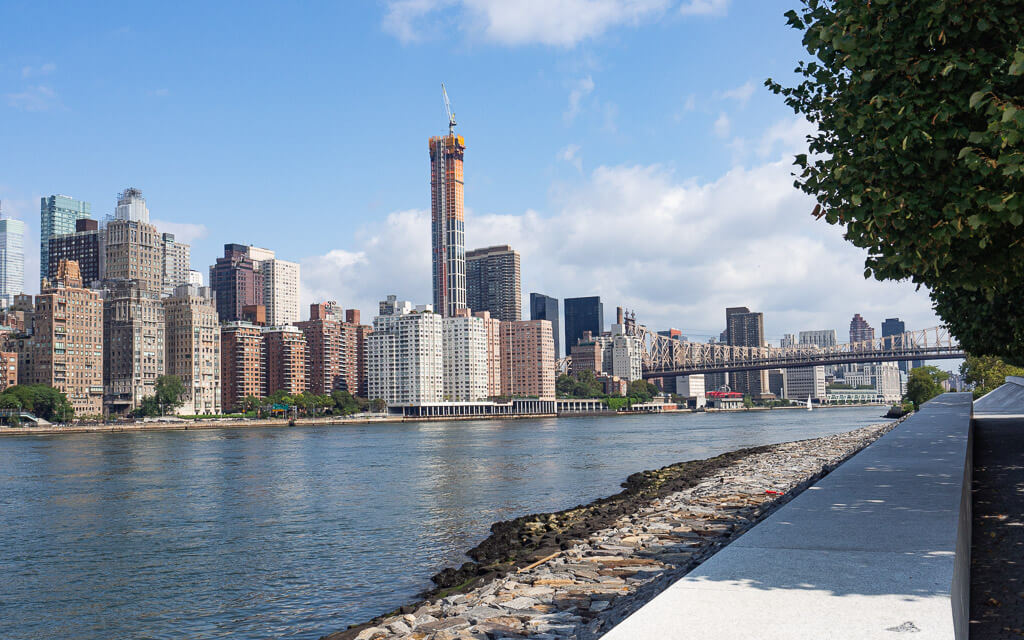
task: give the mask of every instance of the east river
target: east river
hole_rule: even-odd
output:
[[[492,522],[530,513],[560,510],[614,493],[629,473],[755,445],[822,436],[882,421],[882,407],[836,409],[435,423],[400,423],[357,426],[234,429],[0,438],[0,638],[102,640],[132,638],[316,638],[413,600],[437,570],[466,561],[463,553],[485,537]]]

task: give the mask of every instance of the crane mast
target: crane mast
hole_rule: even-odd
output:
[[[454,128],[457,123],[454,115],[451,110],[448,95],[446,91],[445,85],[442,81],[442,91],[444,103],[449,122],[448,121],[449,135],[454,135]]]

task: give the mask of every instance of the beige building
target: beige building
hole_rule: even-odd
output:
[[[182,380],[185,390],[182,404],[176,411],[183,415],[221,414],[221,393],[220,330],[217,311],[212,292],[208,287],[197,287],[186,284],[178,286],[171,297],[163,299],[165,320],[166,374],[178,376]]]
[[[156,278],[145,284],[138,281],[118,281],[109,283],[104,302],[103,320],[104,332],[104,367],[105,405],[109,413],[122,414],[137,409],[144,397],[154,395],[156,379],[165,374],[165,319],[163,303],[160,298],[160,279]]]
[[[552,399],[556,398],[554,344],[551,321],[546,320],[501,322],[502,395],[514,397],[534,397],[542,399]]]
[[[104,270],[104,280],[136,281],[139,289],[146,291],[159,293],[163,290],[164,270],[163,242],[161,236],[154,225],[142,221],[117,219],[107,222]]]
[[[274,251],[253,246],[247,246],[247,254],[254,263],[254,269],[263,274],[263,298],[266,311],[268,326],[280,326],[294,323],[300,321],[300,265],[295,262],[277,259]]]
[[[173,295],[179,286],[191,284],[191,275],[190,262],[191,254],[190,245],[176,241],[174,234],[164,232],[161,236],[163,295],[168,296]]]
[[[78,416],[103,414],[104,342],[103,303],[98,292],[83,288],[77,262],[61,261],[56,278],[53,282],[44,281],[42,293],[35,297],[32,334],[17,341],[19,353],[20,384],[45,384],[64,392]]]
[[[501,348],[501,321],[492,317],[489,311],[474,312],[474,316],[484,319],[486,330],[487,388],[488,397],[497,397],[501,395],[501,373],[502,369]]]

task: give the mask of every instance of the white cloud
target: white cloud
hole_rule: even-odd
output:
[[[45,111],[60,105],[59,100],[55,91],[50,87],[43,85],[29,86],[25,91],[18,93],[9,93],[5,95],[8,105],[19,110],[34,112],[39,111]]]
[[[382,27],[405,43],[429,38],[431,32],[442,27],[455,25],[471,38],[508,46],[535,44],[564,47],[571,47],[584,40],[599,36],[614,27],[622,25],[634,26],[656,18],[671,4],[669,0],[389,0]]]
[[[581,147],[576,144],[569,144],[560,151],[557,157],[575,167],[577,171],[582,172],[582,160],[579,154]]]
[[[152,219],[151,221],[161,233],[174,233],[176,242],[190,243],[208,236],[208,229],[204,224],[198,223],[188,223],[174,222],[156,219]]]
[[[602,295],[609,317],[618,304],[635,310],[640,321],[654,328],[678,327],[696,337],[723,329],[725,306],[745,305],[765,313],[768,338],[804,329],[835,328],[842,334],[854,312],[863,314],[876,328],[884,317],[900,316],[914,329],[937,325],[925,292],[903,283],[881,283],[863,280],[863,252],[844,241],[840,230],[810,217],[814,201],[792,188],[791,155],[778,156],[753,168],[736,167],[716,179],[704,182],[681,178],[661,166],[600,166],[578,184],[554,184],[548,214],[530,210],[517,214],[466,214],[467,248],[509,243],[521,253],[524,298],[533,290],[561,298],[582,295]],[[390,292],[419,303],[431,301],[429,213],[422,210],[398,212],[358,230],[354,246],[303,260],[303,302],[334,298],[347,308],[359,308],[372,318],[378,300]],[[777,143],[783,149],[799,142]]]
[[[152,97],[167,97],[170,93],[169,89],[165,88],[160,88],[147,91],[147,96]]]
[[[727,12],[729,0],[688,0],[681,5],[678,12],[683,15],[724,16]]]
[[[722,99],[727,99],[736,100],[741,106],[746,106],[755,91],[756,87],[752,81],[749,81],[738,87],[726,91],[721,94]]]
[[[581,102],[584,98],[592,93],[595,87],[592,77],[588,76],[581,78],[574,83],[569,93],[567,110],[563,113],[563,117],[566,123],[571,123],[579,113],[581,109]]]
[[[728,116],[723,112],[721,112],[713,125],[713,130],[716,135],[721,138],[727,138],[731,130],[731,122]]]
[[[29,66],[24,66],[21,71],[22,77],[27,78],[37,76],[48,75],[52,73],[56,70],[56,64],[51,62],[45,63],[37,67]]]

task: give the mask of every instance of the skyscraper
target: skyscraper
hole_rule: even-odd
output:
[[[168,296],[173,295],[179,286],[190,284],[189,279],[191,251],[190,245],[176,241],[174,234],[168,233],[161,233],[163,295]]]
[[[104,403],[111,414],[122,414],[135,409],[140,405],[144,397],[154,395],[156,379],[165,374],[165,334],[166,330],[164,309],[159,292],[160,279],[156,278],[156,288],[150,289],[139,287],[136,280],[113,280],[103,302],[103,364],[105,394]],[[159,261],[154,268],[159,272]]]
[[[91,206],[89,202],[77,200],[65,195],[52,195],[41,198],[40,215],[40,281],[48,275],[49,263],[49,240],[55,236],[76,232],[76,220],[91,217]]]
[[[501,395],[512,397],[528,397],[544,399],[554,399],[556,395],[554,345],[550,321],[540,320],[502,322],[500,326],[501,352]]]
[[[235,322],[243,319],[243,306],[265,306],[263,275],[257,268],[253,260],[248,253],[248,246],[237,244],[225,244],[224,249],[224,256],[216,259],[216,264],[210,267],[210,287],[214,290],[217,309],[221,323]],[[233,408],[228,402],[235,400],[231,393],[225,393],[224,407],[227,411]]]
[[[726,329],[729,346],[754,347],[760,348],[764,346],[764,327],[763,314],[759,312],[752,312],[746,307],[726,308],[727,329]],[[768,392],[768,376],[767,371],[742,371],[730,373],[729,378],[732,390],[749,395],[755,399],[762,394]]]
[[[454,316],[454,311],[467,308],[465,243],[464,234],[464,192],[463,161],[465,146],[464,138],[451,132],[446,136],[434,136],[429,139],[431,174],[432,248],[434,309],[444,317]]]
[[[565,347],[566,353],[571,353],[572,346],[576,345],[579,339],[583,337],[584,332],[589,331],[592,336],[599,336],[603,331],[603,304],[599,296],[576,298],[566,298],[564,302],[565,324]]]
[[[165,362],[166,374],[180,377],[184,387],[181,406],[175,409],[177,413],[186,415],[221,414],[221,361],[220,357],[221,339],[218,317],[212,291],[208,288],[184,284],[178,286],[171,296],[163,299],[165,315]]]
[[[556,361],[561,355],[561,327],[559,317],[559,302],[557,298],[537,293],[530,293],[530,320],[547,320],[551,322],[554,342],[554,351]]]
[[[249,245],[247,249],[248,256],[252,259],[256,270],[263,274],[263,296],[268,326],[281,326],[297,322],[300,318],[299,290],[300,274],[300,265],[294,262],[278,259],[274,251]]]
[[[310,304],[309,320],[295,323],[305,336],[307,347],[308,388],[313,394],[323,395],[345,387],[345,366],[350,363],[345,362],[342,341],[341,310],[335,301]]]
[[[25,226],[23,221],[9,218],[1,218],[0,223],[0,304],[5,307],[10,306],[15,295],[23,293],[25,288],[24,267],[24,242]]]
[[[467,305],[473,311],[489,311],[493,317],[501,321],[518,321],[521,317],[520,255],[508,245],[499,245],[466,252],[467,294]]]
[[[808,330],[799,332],[799,344],[814,345],[821,347],[832,347],[837,345],[837,337],[835,329],[825,329],[821,330]]]
[[[873,340],[875,336],[875,331],[858,312],[851,320],[849,338],[851,343]]]
[[[87,218],[76,220],[74,233],[56,235],[49,240],[49,265],[44,270],[44,278],[50,280],[56,278],[61,260],[77,261],[85,288],[94,287],[103,278],[105,261],[105,229],[99,229],[98,221]]]
[[[881,326],[881,334],[883,339],[883,346],[886,348],[900,348],[904,346],[901,335],[906,331],[904,322],[898,318],[888,318],[884,320]],[[923,362],[919,361],[898,361],[898,369],[904,373],[908,373],[910,369],[923,366]]]

